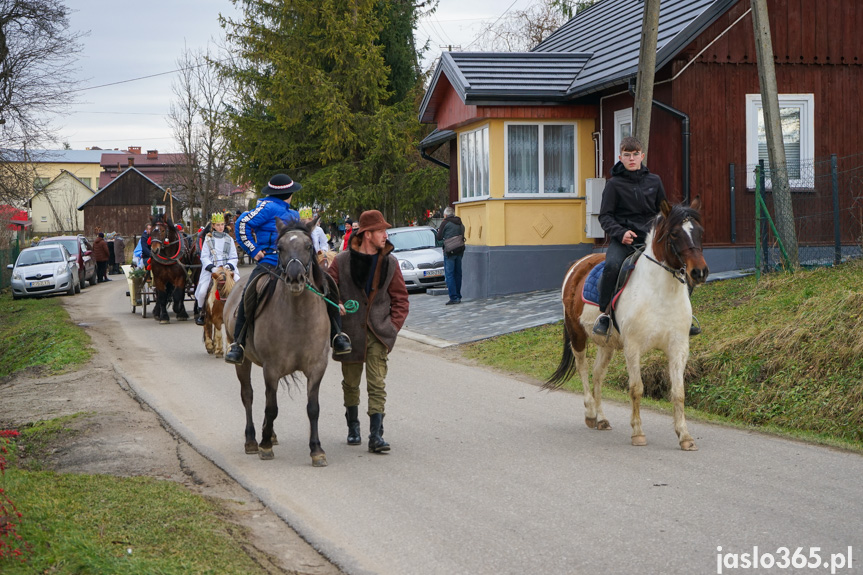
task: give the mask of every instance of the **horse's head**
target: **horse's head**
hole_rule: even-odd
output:
[[[299,222],[287,224],[277,217],[276,224],[279,236],[277,244],[279,257],[279,271],[282,278],[289,286],[291,293],[298,295],[304,292],[307,283],[320,285],[320,268],[316,263],[310,228]]]
[[[212,284],[218,292],[220,300],[226,300],[234,286],[234,276],[233,271],[227,269],[221,266],[213,269],[211,273]]]
[[[175,226],[170,218],[165,221],[161,216],[153,219],[150,235],[150,248],[153,254],[160,256],[166,259],[175,259],[179,258],[183,250],[183,244],[180,235]]]
[[[702,243],[704,230],[699,211],[701,207],[700,197],[696,197],[689,206],[678,205],[672,206],[663,200],[660,214],[657,219],[653,242],[653,250],[657,259],[673,269],[685,270],[687,282],[691,285],[705,283],[709,270],[703,254]]]

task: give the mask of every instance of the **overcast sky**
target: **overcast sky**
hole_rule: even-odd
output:
[[[84,49],[79,60],[79,88],[88,88],[158,74],[163,75],[106,87],[86,89],[77,93],[79,102],[59,122],[60,142],[68,142],[74,150],[96,146],[106,149],[140,146],[142,150],[157,149],[163,152],[177,151],[166,120],[173,97],[171,86],[177,74],[166,73],[176,69],[177,61],[184,47],[205,48],[209,40],[221,38],[223,32],[218,23],[218,14],[237,15],[236,10],[230,0],[149,0],[137,3],[113,2],[102,0],[66,0],[72,10],[71,23],[73,30],[90,32],[83,40]],[[536,0],[441,0],[437,13],[421,20],[417,32],[417,42],[420,46],[429,40],[430,50],[423,65],[428,68],[446,45],[467,49],[479,33],[508,10],[524,9]]]

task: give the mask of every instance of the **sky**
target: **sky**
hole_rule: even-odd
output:
[[[167,119],[174,95],[171,87],[176,78],[177,61],[185,48],[205,49],[209,41],[221,39],[223,32],[218,22],[219,14],[237,17],[238,11],[229,0],[151,0],[139,3],[111,2],[104,0],[66,0],[72,11],[70,22],[72,31],[90,32],[82,41],[83,49],[78,59],[77,100],[58,121],[58,148],[66,141],[74,150],[97,146],[104,149],[126,149],[130,146],[140,146],[143,151],[154,149],[164,152],[177,151]],[[429,68],[442,51],[451,45],[453,50],[471,50],[471,44],[485,28],[510,11],[525,9],[537,0],[440,0],[437,12],[420,20],[416,35],[417,45],[429,42],[429,51],[424,58],[423,67]]]

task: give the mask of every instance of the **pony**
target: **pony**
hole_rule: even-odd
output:
[[[298,222],[288,225],[277,218],[278,241],[278,265],[270,274],[269,281],[259,281],[248,289],[258,291],[261,302],[253,313],[246,311],[248,331],[245,340],[245,359],[243,364],[235,366],[246,416],[245,439],[245,453],[258,453],[261,459],[272,460],[274,439],[273,424],[278,414],[277,389],[281,378],[301,371],[306,377],[307,404],[306,409],[310,424],[309,446],[313,467],[327,466],[325,453],[321,446],[318,433],[319,403],[319,388],[328,363],[330,324],[324,299],[309,290],[308,285],[325,294],[329,293],[327,278],[316,260],[312,245],[311,233],[314,223],[304,225]],[[252,363],[262,366],[266,391],[266,403],[260,443],[256,443],[256,432],[252,417],[253,392],[250,379]],[[223,313],[229,341],[233,341],[237,310],[250,276],[241,279],[229,296]]]
[[[181,262],[184,254],[185,248],[183,239],[170,218],[166,220],[161,216],[153,217],[150,238],[150,246],[151,252],[150,267],[154,288],[156,292],[156,304],[153,314],[155,319],[161,324],[166,324],[170,322],[167,309],[168,296],[173,298],[173,309],[178,321],[187,321],[189,317],[184,306],[185,289],[187,278],[186,268]]]
[[[563,354],[556,371],[542,387],[546,389],[560,388],[577,370],[583,386],[586,424],[591,429],[610,430],[611,426],[602,411],[601,388],[610,361],[616,349],[622,351],[626,361],[631,408],[632,446],[647,445],[640,416],[640,403],[643,392],[640,361],[643,354],[653,349],[660,349],[665,353],[669,367],[674,426],[682,451],[696,451],[697,447],[687,428],[684,413],[684,370],[689,354],[689,331],[692,311],[689,296],[690,286],[705,283],[709,271],[702,252],[703,228],[700,215],[701,201],[697,196],[689,206],[677,205],[672,207],[664,200],[647,237],[645,248],[623,290],[614,301],[613,327],[607,337],[594,335],[591,328],[601,312],[596,304],[586,303],[582,295],[585,282],[591,270],[605,259],[605,254],[592,254],[577,261],[569,269],[564,279],[561,294],[564,311]],[[590,340],[598,346],[593,371],[593,388],[591,392],[585,351]]]
[[[209,355],[214,353],[217,358],[223,357],[224,351],[222,334],[224,305],[234,286],[234,272],[221,266],[212,270],[212,279],[205,303],[205,323],[203,329],[205,347]]]

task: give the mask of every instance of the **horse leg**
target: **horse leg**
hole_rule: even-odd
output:
[[[214,342],[214,326],[208,315],[205,319],[205,323],[203,327],[204,343],[208,354],[214,354],[215,349]],[[216,335],[219,339],[221,336],[220,330]],[[221,357],[219,354],[217,357]]]
[[[256,432],[252,416],[253,394],[253,390],[250,377],[252,365],[250,361],[246,361],[242,364],[235,366],[235,371],[240,382],[241,398],[245,411],[246,416],[245,437],[245,454],[251,454],[257,453],[259,448],[256,438]]]
[[[671,398],[673,406],[673,414],[675,431],[679,439],[679,444],[682,450],[687,451],[697,451],[698,449],[693,438],[688,431],[684,413],[684,398],[685,394],[684,385],[684,371],[686,362],[688,355],[688,344],[687,349],[684,353],[671,354],[667,352],[669,359],[669,372],[671,383]]]
[[[158,312],[158,316],[154,309],[154,317],[157,317],[160,324],[169,324],[170,321],[167,309],[168,292],[164,290],[161,291],[157,290]]]
[[[176,315],[178,321],[187,321],[189,318],[188,314],[185,309],[184,303],[185,295],[185,290],[183,286],[175,287],[173,294],[173,309]]]
[[[319,400],[319,393],[320,383],[323,376],[323,372],[310,378],[307,375],[307,413],[310,424],[310,433],[309,444],[313,467],[323,467],[327,466],[327,462],[325,453],[321,446],[318,430],[318,422],[320,409]]]
[[[640,404],[643,393],[643,382],[640,369],[640,350],[629,349],[624,351],[629,378],[629,391],[632,409],[631,420],[632,433],[631,442],[633,446],[643,446],[648,445],[642,427],[642,423],[640,415]]]
[[[208,325],[210,325],[214,336],[213,339],[215,356],[219,358],[223,357],[224,353],[223,340],[222,327],[223,323],[218,317],[216,321],[211,321],[209,317],[206,317],[205,320]]]
[[[614,349],[609,347],[597,346],[597,352],[593,372],[593,391],[592,398],[595,402],[596,418],[596,429],[601,430],[611,430],[612,428],[602,410],[602,394],[601,389],[607,372],[608,366],[614,354]]]
[[[274,458],[273,449],[273,424],[278,415],[277,393],[279,378],[278,374],[270,373],[265,368],[264,373],[266,404],[264,412],[265,416],[262,428],[262,437],[259,447],[259,457],[263,460],[270,460]]]

